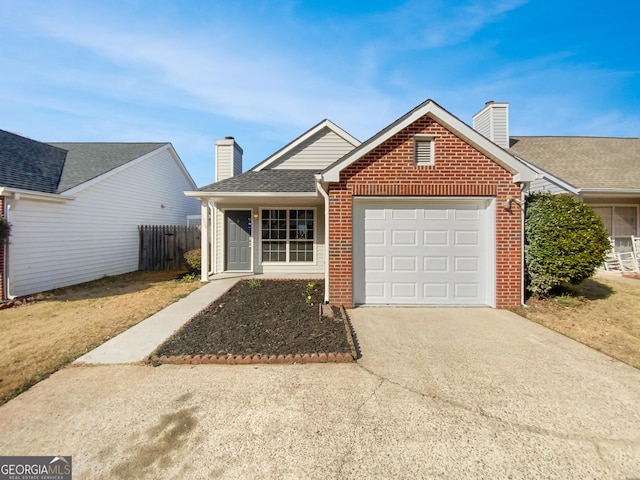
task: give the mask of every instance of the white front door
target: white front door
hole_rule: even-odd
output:
[[[392,199],[356,200],[354,212],[354,296],[356,304],[453,305],[490,305],[494,303],[491,297],[495,287],[493,224],[489,214],[490,201],[485,199],[471,200],[406,200]]]

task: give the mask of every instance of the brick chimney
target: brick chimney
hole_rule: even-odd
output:
[[[509,127],[508,108],[509,104],[505,102],[500,102],[488,101],[483,109],[473,116],[473,128],[478,132],[492,141],[502,148],[509,148]]]
[[[242,172],[242,160],[243,150],[235,141],[234,137],[228,136],[223,140],[215,140],[215,154],[216,162],[215,181],[217,182],[239,174]]]

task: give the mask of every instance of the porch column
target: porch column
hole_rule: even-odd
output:
[[[201,281],[206,282],[210,279],[208,275],[209,269],[210,246],[209,239],[210,235],[209,222],[209,210],[208,205],[209,201],[206,199],[201,199]]]

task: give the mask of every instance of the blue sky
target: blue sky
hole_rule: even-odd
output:
[[[516,135],[640,136],[640,4],[634,1],[481,0],[365,1],[251,1],[125,0],[94,1],[0,0],[0,128],[42,141],[171,141],[199,187],[214,181],[214,140],[231,134],[244,149],[244,169],[253,166],[324,118],[328,118],[363,141],[429,97],[465,122],[489,100],[510,102],[510,134]]]

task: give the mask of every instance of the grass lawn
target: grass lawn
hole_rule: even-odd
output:
[[[187,282],[174,280],[180,272],[135,272],[37,295],[34,302],[0,311],[0,405],[88,351],[200,287],[200,282]],[[630,365],[640,369],[640,280],[624,279],[608,276],[586,281],[558,296],[543,300],[528,300],[528,307],[515,309],[516,313],[574,339]]]
[[[29,387],[85,353],[193,291],[202,285],[199,281],[189,282],[174,280],[182,272],[163,271],[159,272],[134,272],[35,295],[35,301],[16,307],[0,310],[0,404],[4,403]]]
[[[624,278],[617,274],[597,274],[595,279],[589,279],[574,287],[570,287],[548,299],[531,299],[527,301],[528,308],[518,308],[513,310],[528,319],[543,325],[628,364],[640,369],[640,280]]]

